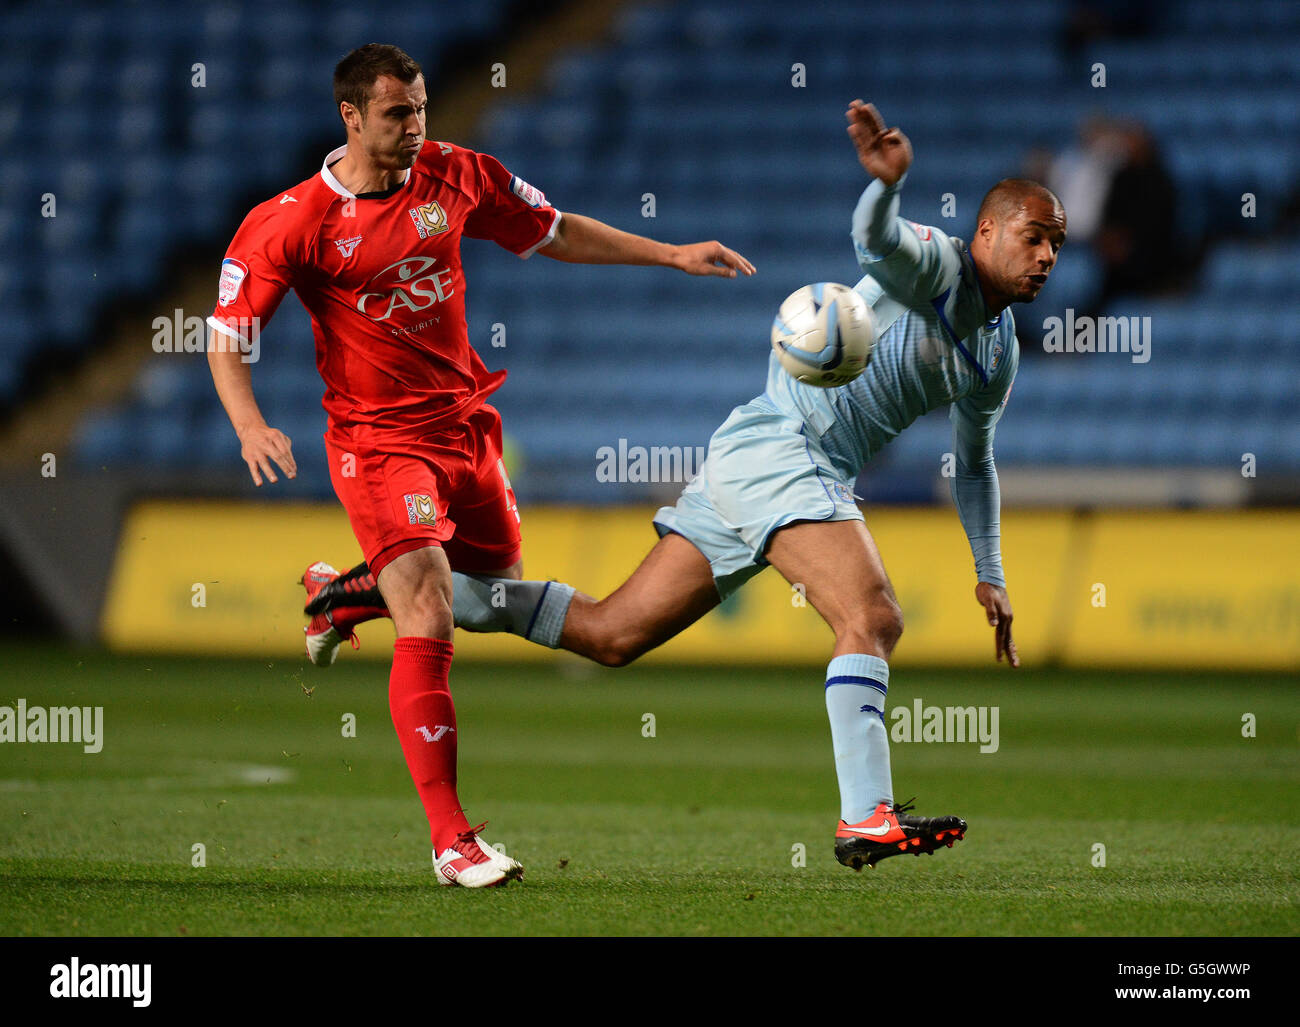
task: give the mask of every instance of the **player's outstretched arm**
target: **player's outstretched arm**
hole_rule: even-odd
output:
[[[261,487],[264,476],[273,483],[278,481],[272,466],[273,461],[290,479],[296,478],[296,466],[291,449],[291,440],[282,432],[267,425],[253,395],[250,365],[243,360],[239,349],[225,344],[217,332],[212,331],[209,339],[208,359],[216,390],[241,443],[241,455],[247,465],[255,485]]]
[[[746,258],[715,241],[675,246],[625,232],[592,218],[566,212],[561,214],[553,240],[536,252],[561,261],[594,264],[618,264],[673,267],[693,275],[711,275],[735,278],[738,272],[751,276],[756,269]]]

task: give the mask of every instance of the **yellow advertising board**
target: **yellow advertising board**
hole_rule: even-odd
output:
[[[1018,646],[1025,664],[1300,667],[1300,515],[1293,513],[1110,513],[1091,515],[1060,511],[1003,511],[1003,550]],[[301,574],[308,563],[321,558],[343,569],[359,558],[345,515],[333,504],[266,504],[194,501],[148,501],[135,506],[126,519],[103,616],[103,637],[113,649],[297,657],[302,651]],[[992,664],[993,635],[974,596],[975,579],[968,544],[954,511],[927,507],[870,510],[867,517],[904,611],[906,627],[893,664]],[[832,647],[831,633],[798,590],[769,568],[696,625],[645,658],[647,662],[692,662],[825,664]],[[625,580],[656,540],[649,509],[531,508],[524,518],[525,575],[564,580],[590,595],[605,596]],[[551,659],[550,651],[511,636],[456,633],[458,659],[507,660]],[[392,624],[386,620],[360,627],[361,657],[389,658]]]
[[[118,649],[251,655],[292,655],[303,645],[301,608],[306,594],[297,582],[314,559],[347,559],[358,551],[343,508],[324,504],[267,504],[193,500],[141,502],[130,510],[124,522],[102,618],[102,634],[109,646]]]
[[[1066,632],[1062,654],[1071,665],[1267,667],[1300,670],[1300,516],[1291,511],[1263,510],[1239,512],[1111,512],[1079,525],[1081,575],[1064,598]]]

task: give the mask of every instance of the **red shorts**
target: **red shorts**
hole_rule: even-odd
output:
[[[331,479],[372,573],[376,575],[397,556],[432,545],[442,545],[452,569],[468,573],[491,573],[513,565],[520,557],[520,529],[516,500],[503,463],[500,415],[488,404],[471,414],[466,423],[422,438],[394,438],[362,425],[344,429],[331,426],[324,437]]]

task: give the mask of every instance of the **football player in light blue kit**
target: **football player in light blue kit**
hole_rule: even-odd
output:
[[[884,714],[889,680],[889,659],[903,629],[902,615],[879,553],[850,490],[860,470],[880,449],[922,414],[950,403],[956,467],[951,490],[974,557],[977,599],[994,631],[996,659],[1019,666],[1000,555],[999,492],[991,442],[1018,367],[1018,348],[1009,303],[1033,301],[1052,270],[1066,233],[1065,213],[1050,190],[1027,180],[1000,181],[982,201],[970,247],[938,230],[899,219],[899,193],[912,159],[910,143],[898,129],[887,129],[874,107],[855,100],[846,115],[860,162],[873,177],[854,211],[851,236],[864,277],[855,287],[873,307],[881,335],[865,372],[846,386],[828,390],[806,385],[786,374],[773,353],[765,393],[737,408],[712,437],[706,462],[674,506],[659,510],[654,520],[661,539],[624,585],[600,602],[559,583],[453,576],[455,623],[466,630],[510,632],[614,666],[623,666],[686,628],[769,564],[806,590],[806,598],[835,632],[835,645],[826,676],[825,694],[841,796],[835,856],[854,870],[896,854],[929,852],[963,838],[967,825],[959,816],[921,817],[894,803]],[[354,579],[351,596],[329,585],[311,612],[355,602],[360,567],[342,577]]]

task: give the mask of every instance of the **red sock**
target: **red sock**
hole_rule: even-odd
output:
[[[450,641],[411,636],[396,638],[390,681],[390,710],[406,761],[429,820],[433,845],[438,853],[449,846],[457,834],[469,828],[456,791],[457,742],[454,706],[447,682],[454,648]]]

